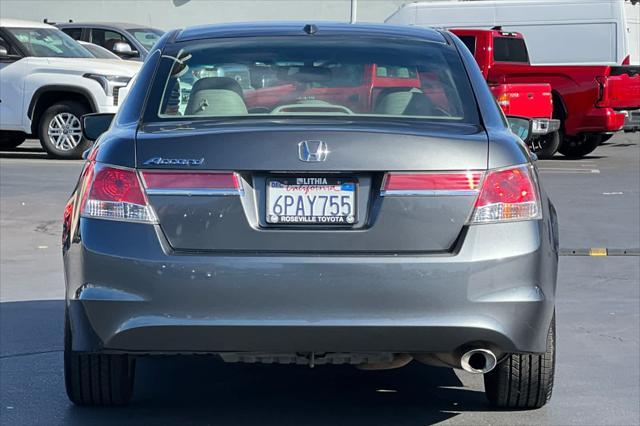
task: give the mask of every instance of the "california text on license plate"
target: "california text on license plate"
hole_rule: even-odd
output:
[[[282,177],[267,180],[267,195],[266,222],[273,224],[314,224],[337,225],[350,225],[355,223],[356,217],[356,183],[354,179],[319,177]]]

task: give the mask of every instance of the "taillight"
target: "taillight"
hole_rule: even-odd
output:
[[[85,176],[86,185],[82,205],[82,216],[87,217],[151,223],[156,223],[155,215],[147,202],[136,172],[132,169],[109,166],[96,163],[89,163],[89,169]]]
[[[62,247],[66,249],[70,244],[70,239],[72,223],[73,212],[74,206],[74,200],[72,197],[67,203],[64,210],[63,215],[62,243]]]
[[[478,193],[483,174],[482,172],[474,171],[459,172],[391,173],[386,174],[382,187],[381,195],[385,196],[394,195],[420,195],[424,196],[435,195],[474,195]]]
[[[523,165],[504,169],[490,170],[483,181],[479,196],[476,201],[474,211],[469,223],[488,223],[492,222],[528,220],[541,218],[541,209],[539,196],[532,166]]]
[[[510,101],[511,97],[512,97],[510,93],[503,93],[497,98],[497,102],[502,109],[505,114],[508,114],[510,111]]]
[[[197,172],[187,171],[183,172],[147,171],[141,171],[147,194],[152,195],[240,195],[243,191],[237,175],[232,172]]]
[[[598,84],[598,98],[596,102],[596,106],[605,108],[610,106],[609,105],[608,86],[607,81],[607,77],[603,76],[597,76],[596,81]]]
[[[627,55],[623,60],[621,64],[621,65],[625,66],[623,65],[630,65],[630,55]]]

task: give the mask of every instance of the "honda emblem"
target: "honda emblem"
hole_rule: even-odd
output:
[[[325,161],[329,152],[327,145],[325,142],[317,140],[309,140],[305,141],[302,141],[298,143],[299,158],[301,161],[310,162],[321,162]]]

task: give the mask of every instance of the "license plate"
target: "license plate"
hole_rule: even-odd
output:
[[[266,222],[272,224],[309,224],[332,225],[351,225],[355,223],[356,217],[356,181],[351,179],[314,177],[273,178],[267,181],[267,195]]]

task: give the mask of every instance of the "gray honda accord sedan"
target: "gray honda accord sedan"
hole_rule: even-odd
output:
[[[77,405],[112,405],[128,403],[132,395],[136,359],[148,355],[209,354],[228,362],[273,363],[318,366],[346,363],[365,370],[399,368],[412,361],[483,374],[487,398],[496,407],[522,409],[542,407],[551,397],[555,358],[555,305],[558,241],[555,210],[538,181],[536,167],[522,140],[527,138],[530,124],[525,118],[504,118],[468,49],[453,35],[445,31],[387,25],[278,23],[200,26],[166,33],[152,50],[116,117],[96,113],[83,118],[84,135],[95,142],[64,213],[63,247],[66,282],[65,379],[68,396]]]

